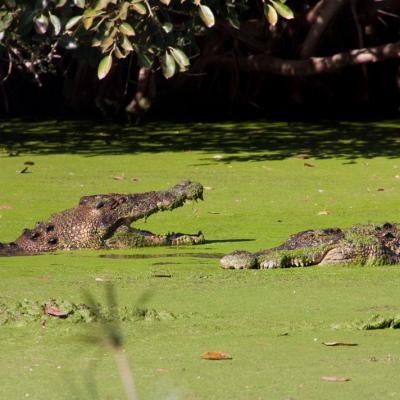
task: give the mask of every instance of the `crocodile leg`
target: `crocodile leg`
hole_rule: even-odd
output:
[[[119,249],[137,247],[175,245],[184,245],[188,244],[191,245],[204,243],[204,236],[201,231],[196,234],[170,233],[163,235],[157,235],[145,230],[135,229],[124,225],[119,227],[112,237],[105,240],[105,247],[110,248]]]

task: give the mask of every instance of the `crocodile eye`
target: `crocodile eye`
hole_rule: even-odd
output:
[[[393,227],[393,225],[389,223],[385,223],[383,226],[384,229],[392,229]]]
[[[50,232],[54,231],[55,228],[54,225],[49,225],[47,226],[46,227],[46,232]]]
[[[26,236],[30,236],[30,232],[31,233],[29,229],[28,228],[24,228],[22,232],[22,236],[23,234],[26,238]]]
[[[40,233],[38,232],[33,232],[30,237],[31,240],[36,240],[40,235]]]
[[[58,243],[58,239],[54,237],[54,238],[49,239],[48,242],[50,244],[54,245]]]
[[[101,208],[105,205],[103,201],[100,201],[96,203],[95,206],[96,209],[100,209]]]

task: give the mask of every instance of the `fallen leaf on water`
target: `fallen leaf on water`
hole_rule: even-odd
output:
[[[34,165],[34,162],[32,161],[26,161],[25,160],[24,165]]]
[[[110,278],[96,277],[95,280],[97,282],[110,282],[111,280]]]
[[[383,188],[378,188],[377,191],[382,192],[386,190]]]
[[[167,274],[157,273],[159,274],[154,274],[151,276],[158,278],[171,278],[172,276],[171,274]]]
[[[218,215],[222,213],[219,212],[210,211],[207,213],[212,214]]]
[[[206,352],[201,355],[201,358],[207,360],[231,360],[232,358],[229,354],[225,352],[213,351],[208,351],[210,352]]]
[[[323,345],[328,346],[358,346],[358,344],[357,343],[343,342],[339,342],[333,341],[331,342],[322,342]]]
[[[17,170],[16,172],[21,174],[29,172],[28,171],[28,167],[25,167],[21,170]]]
[[[322,210],[318,212],[318,215],[328,215],[329,214],[328,211],[324,210]]]
[[[14,208],[10,205],[6,204],[0,204],[0,210],[10,210]]]
[[[44,306],[44,309],[45,313],[51,316],[60,317],[58,318],[63,318],[67,317],[69,313],[67,312],[62,311],[59,309],[46,303]]]
[[[223,159],[223,155],[219,154],[215,155],[212,157],[214,160],[219,160]]]
[[[321,381],[330,382],[343,382],[350,381],[351,379],[346,377],[332,376],[321,376],[320,379]]]
[[[207,190],[213,190],[213,187],[205,186],[204,185],[204,189]]]
[[[304,163],[304,166],[307,167],[315,167],[315,165],[310,163]]]
[[[119,181],[124,180],[125,180],[125,175],[123,174],[121,175],[113,176],[114,181],[115,180],[121,180]]]
[[[162,368],[156,368],[155,371],[158,372],[168,372],[168,369]]]
[[[136,177],[134,177],[130,179],[132,180],[130,181],[136,182],[140,181],[140,178]]]

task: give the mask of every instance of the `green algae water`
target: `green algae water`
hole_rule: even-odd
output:
[[[99,124],[88,121],[38,121],[0,120],[0,243],[14,240],[25,227],[32,228],[37,221],[46,220],[51,214],[77,205],[81,196],[99,193],[130,193],[165,189],[186,178],[201,182],[205,188],[204,202],[190,203],[171,212],[158,213],[134,226],[158,233],[203,231],[207,243],[194,247],[146,248],[112,251],[75,251],[33,256],[0,258],[0,339],[2,344],[0,382],[4,399],[124,399],[124,392],[112,354],[100,341],[87,340],[102,331],[100,322],[76,323],[75,319],[36,318],[39,305],[51,301],[83,305],[89,292],[104,307],[107,302],[105,285],[113,284],[119,310],[155,310],[151,315],[170,315],[174,318],[117,318],[124,339],[122,345],[132,369],[140,399],[386,399],[400,397],[397,379],[400,372],[400,330],[394,329],[359,330],[360,323],[377,314],[386,319],[400,314],[400,266],[366,267],[347,265],[260,271],[225,271],[219,268],[218,256],[239,249],[253,251],[280,244],[290,234],[309,228],[346,227],[359,223],[400,221],[400,121],[290,123],[265,121],[213,123],[150,123],[139,126]],[[219,361],[201,360],[201,354],[207,351],[228,352],[233,360]],[[1,310],[25,310],[11,323],[1,319]],[[326,347],[320,343],[330,341],[358,343],[355,347]],[[320,381],[321,376],[348,377],[350,381],[338,383]],[[34,311],[27,307],[17,304],[35,304]]]

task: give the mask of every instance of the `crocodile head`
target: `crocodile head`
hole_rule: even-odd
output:
[[[400,232],[397,224],[386,223],[382,225],[356,225],[350,228],[341,230],[336,228],[304,231],[290,236],[288,240],[279,246],[254,253],[243,251],[236,251],[223,257],[220,261],[222,267],[228,269],[241,269],[258,268],[262,269],[281,268],[316,265],[327,265],[345,263],[354,263],[364,265],[392,264],[400,262]]]
[[[185,204],[186,200],[203,200],[203,187],[201,184],[187,180],[177,184],[169,190],[163,191],[156,191],[143,193],[123,195],[124,194],[109,194],[103,195],[85,196],[80,199],[79,206],[83,208],[89,208],[95,213],[98,221],[97,229],[104,230],[104,234],[107,236],[109,230],[113,230],[120,225],[128,225],[137,220],[148,217],[156,212],[168,210],[172,210]]]
[[[124,227],[128,229],[132,222],[149,216],[159,211],[172,210],[183,205],[188,200],[203,199],[203,188],[201,184],[189,181],[184,181],[167,190],[133,194],[105,194],[86,196],[81,198],[77,207],[52,215],[47,222],[40,222],[32,229],[24,229],[21,235],[12,243],[0,245],[0,255],[30,254],[61,249],[96,248],[106,247],[106,241],[112,237],[116,231]]]

